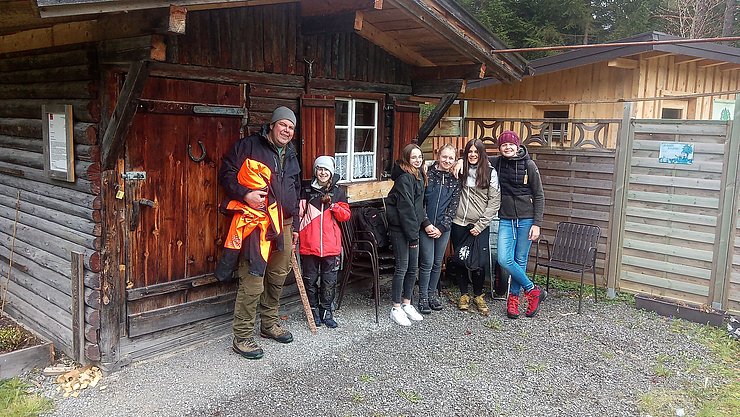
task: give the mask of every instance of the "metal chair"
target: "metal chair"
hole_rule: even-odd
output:
[[[580,283],[578,313],[582,313],[582,298],[585,272],[591,270],[593,274],[594,292],[594,302],[597,302],[596,287],[596,277],[595,270],[597,246],[601,231],[598,226],[568,222],[559,222],[551,251],[549,242],[545,239],[541,239],[537,242],[536,253],[536,261],[534,269],[535,275],[539,265],[547,268],[547,276],[546,289],[549,291],[550,269],[557,269],[581,274]],[[540,246],[543,242],[547,247],[547,259],[540,260]]]
[[[372,232],[357,229],[356,224],[356,215],[360,213],[353,213],[349,221],[340,223],[342,234],[342,243],[344,254],[344,259],[342,276],[336,306],[339,310],[350,275],[373,278],[373,294],[375,309],[375,322],[379,323],[380,275],[380,269],[378,253],[378,244]]]

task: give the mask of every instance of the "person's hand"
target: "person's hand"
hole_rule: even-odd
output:
[[[536,241],[540,236],[540,226],[534,225],[532,225],[530,229],[528,239],[531,241]]]
[[[480,233],[481,232],[475,229],[476,228],[471,228],[470,230],[470,234],[477,237]]]
[[[462,159],[458,159],[451,169],[451,174],[452,172],[453,177],[457,179],[462,173],[463,165],[463,161]]]
[[[297,244],[299,239],[299,233],[297,232],[293,232],[292,235],[292,244],[294,248]]]
[[[440,237],[442,233],[441,232],[436,226],[429,224],[425,229],[425,231],[430,238],[436,239]]]
[[[266,190],[253,190],[244,195],[244,200],[248,206],[254,209],[263,209],[265,206],[265,199],[268,194]]]

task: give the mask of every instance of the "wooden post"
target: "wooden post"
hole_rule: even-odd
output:
[[[740,95],[738,95],[735,102],[735,108],[734,121],[730,124],[731,130],[728,134],[724,150],[725,157],[720,188],[717,225],[718,231],[715,237],[714,246],[715,250],[711,276],[715,282],[710,286],[708,300],[713,308],[721,310],[726,304],[732,273],[732,265],[737,207],[737,196],[738,188],[737,184],[740,174],[739,166],[740,150]]]
[[[84,270],[84,254],[72,251],[71,256],[72,300],[72,322],[73,346],[74,360],[83,365],[87,362],[84,351],[85,343],[85,303]]]
[[[418,137],[418,145],[421,146],[425,140],[450,107],[454,102],[458,95],[457,93],[448,93],[443,96],[419,130]]]
[[[632,146],[634,135],[634,130],[631,123],[632,102],[624,103],[624,109],[621,129],[616,149],[615,176],[613,192],[614,198],[613,210],[609,227],[609,242],[607,264],[607,297],[616,298],[616,290],[619,285],[619,275],[621,271],[621,263],[623,228],[625,220],[625,213],[626,197],[629,179],[629,169],[631,162]]]

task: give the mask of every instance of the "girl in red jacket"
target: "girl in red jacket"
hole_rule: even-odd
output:
[[[302,188],[300,200],[300,214],[299,239],[304,283],[316,326],[320,326],[323,322],[328,328],[334,328],[338,325],[333,316],[333,302],[335,295],[338,271],[340,266],[341,240],[341,230],[338,223],[350,220],[350,210],[345,193],[336,185],[340,175],[335,175],[335,165],[334,158],[330,156],[318,156],[313,165],[314,177],[310,183]]]

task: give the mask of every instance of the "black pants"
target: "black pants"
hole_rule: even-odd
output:
[[[312,308],[316,308],[320,307],[325,310],[333,311],[332,305],[336,291],[337,278],[340,260],[339,256],[332,256],[322,257],[310,255],[301,255],[304,282],[309,302]],[[319,277],[321,280],[319,284]]]
[[[473,293],[476,296],[483,294],[483,290],[485,279],[484,267],[469,271],[463,266],[456,269],[460,272],[457,275],[457,282],[460,288],[461,294],[467,294],[469,281],[472,281]],[[470,227],[452,224],[450,240],[454,251],[459,250],[461,244],[470,232]],[[479,259],[486,260],[487,253],[486,249],[488,245],[489,228],[485,228],[477,237],[479,239],[485,239],[478,244],[479,252]]]

